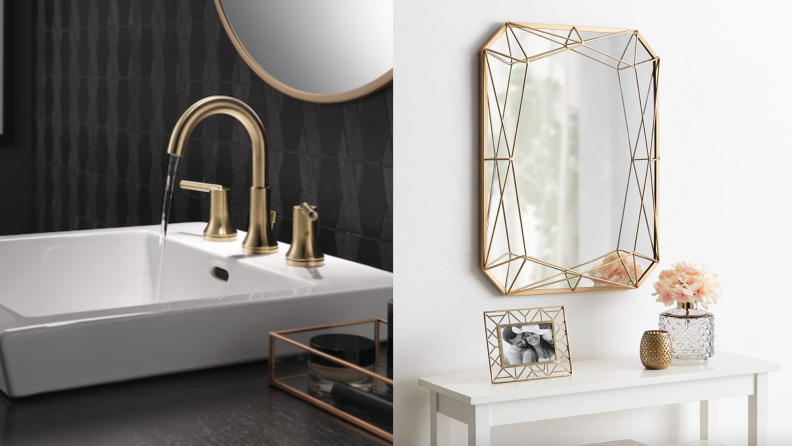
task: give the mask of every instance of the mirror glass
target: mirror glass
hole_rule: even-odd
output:
[[[514,24],[506,24],[483,50],[482,77],[482,215],[482,268],[504,294],[527,294],[636,288],[658,261],[655,210],[657,149],[656,142],[656,92],[659,61],[637,31]]]
[[[353,99],[372,92],[392,80],[393,54],[393,0],[216,0],[217,8],[232,41],[254,71],[272,86],[289,95],[314,102],[334,102]]]

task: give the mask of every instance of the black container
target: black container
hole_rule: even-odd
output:
[[[309,392],[316,395],[329,396],[333,383],[342,382],[367,392],[373,390],[373,379],[361,372],[347,367],[318,355],[311,353],[308,358]],[[348,334],[323,334],[312,337],[310,341],[310,347],[327,354],[353,364],[373,371],[376,351],[374,340],[365,337]]]

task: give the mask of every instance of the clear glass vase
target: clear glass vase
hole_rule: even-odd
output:
[[[714,315],[706,310],[696,308],[696,303],[677,302],[677,308],[670,309],[660,314],[659,319],[659,329],[668,332],[671,338],[673,351],[672,364],[684,364],[705,363],[714,353]]]

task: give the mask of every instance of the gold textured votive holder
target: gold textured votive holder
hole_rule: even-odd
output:
[[[649,330],[644,332],[641,340],[640,349],[640,358],[643,365],[649,369],[658,370],[667,368],[671,363],[673,355],[673,351],[671,338],[668,332],[663,330]]]

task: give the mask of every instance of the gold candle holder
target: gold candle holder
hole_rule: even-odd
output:
[[[644,332],[641,340],[640,349],[640,358],[642,363],[646,368],[658,370],[667,368],[671,364],[673,353],[671,338],[667,331],[659,330],[649,330]]]

